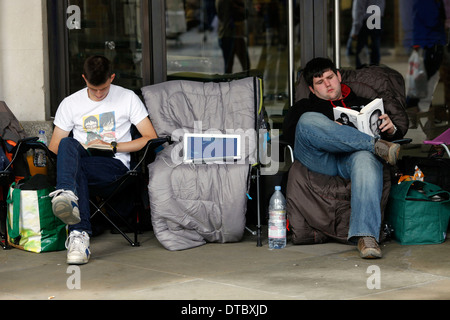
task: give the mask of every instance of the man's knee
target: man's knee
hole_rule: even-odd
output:
[[[379,159],[372,153],[368,151],[359,151],[352,154],[352,169],[356,174],[360,174],[371,179],[382,178],[383,170],[383,165]]]
[[[58,153],[62,151],[63,152],[65,152],[67,150],[76,150],[77,148],[80,144],[77,140],[71,137],[66,137],[62,139],[61,140],[58,149]]]
[[[330,121],[325,115],[315,112],[308,112],[304,114],[303,114],[299,120],[297,124],[296,130],[296,134],[302,131],[314,131],[315,129],[322,128],[325,126],[330,125],[326,123]]]
[[[329,121],[329,119],[324,115],[320,113],[316,112],[305,112],[300,118],[298,123],[301,125],[315,125],[320,124],[327,120]]]
[[[62,139],[61,140],[59,146],[59,148],[64,148],[73,144],[74,139],[70,137],[66,137]]]

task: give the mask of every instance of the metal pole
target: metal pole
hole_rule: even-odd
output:
[[[288,43],[289,57],[289,66],[288,64],[289,72],[289,98],[290,106],[294,105],[295,88],[294,90],[295,82],[295,61],[294,38],[294,8],[295,10],[294,1],[296,0],[288,0],[288,33],[289,33],[288,37],[289,45]]]
[[[335,41],[334,46],[335,64],[338,69],[340,69],[341,65],[340,52],[340,2],[339,0],[335,0],[334,14],[335,26]]]

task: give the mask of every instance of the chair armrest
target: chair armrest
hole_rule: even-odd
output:
[[[392,143],[396,143],[401,145],[408,144],[412,142],[412,139],[408,138],[403,138],[405,139],[401,139],[392,141]]]
[[[294,163],[294,157],[293,148],[287,140],[285,140],[283,135],[281,135],[279,136],[271,139],[274,140],[276,139],[279,144],[280,148],[280,150],[285,150],[283,149],[288,148],[290,155],[291,163]]]
[[[139,152],[143,152],[139,159],[138,163],[136,165],[133,170],[135,170],[141,166],[143,162],[145,162],[148,158],[148,156],[152,153],[149,151],[153,151],[157,148],[165,143],[170,143],[172,139],[169,136],[165,137],[160,137],[153,139],[149,140],[146,144]]]
[[[285,140],[281,137],[279,140],[279,144],[285,148],[288,148],[290,155],[291,163],[294,163],[294,157],[293,146],[292,146]]]
[[[5,170],[8,170],[13,164],[15,160],[18,156],[27,152],[31,149],[41,149],[45,151],[48,157],[53,164],[57,163],[56,162],[56,154],[49,150],[47,146],[43,142],[38,141],[39,137],[29,137],[22,139],[17,142],[16,146],[13,147],[11,151],[12,155],[12,159],[9,164]]]
[[[49,156],[56,159],[56,155],[48,149],[47,145],[39,141],[38,142],[39,137],[27,137],[29,138],[25,138],[18,141],[16,146],[11,150],[13,154],[17,152],[20,153],[26,153],[28,150],[33,149],[40,149],[44,150],[47,154]]]

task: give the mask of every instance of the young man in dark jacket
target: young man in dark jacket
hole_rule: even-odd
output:
[[[349,126],[342,125],[334,120],[333,108],[337,106],[359,109],[371,100],[356,96],[348,86],[341,83],[341,76],[331,60],[323,58],[315,58],[306,65],[303,74],[311,92],[309,99],[303,99],[297,102],[289,111],[284,123],[283,132],[286,139],[294,144],[294,158],[312,171],[332,176],[339,176],[352,181],[351,206],[352,210],[348,236],[349,241],[357,241],[360,254],[362,258],[381,258],[382,254],[378,245],[381,222],[381,210],[380,206],[383,184],[383,165],[380,159],[394,165],[397,160],[400,146],[385,140],[396,133],[396,127],[387,114],[381,116],[382,123],[379,127],[381,137],[372,137]]]

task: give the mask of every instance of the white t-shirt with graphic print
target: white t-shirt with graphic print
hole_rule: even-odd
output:
[[[89,98],[87,88],[85,88],[69,96],[62,101],[56,113],[54,123],[56,126],[65,131],[73,131],[73,137],[81,143],[86,144],[90,141],[97,139],[103,140],[109,143],[113,141],[122,142],[127,142],[132,140],[130,132],[131,124],[136,125],[147,117],[148,113],[145,106],[136,94],[132,91],[115,85],[111,85],[110,90],[106,98],[101,101],[94,101]],[[120,160],[129,168],[130,166],[130,157],[129,153],[117,153],[115,157]]]

